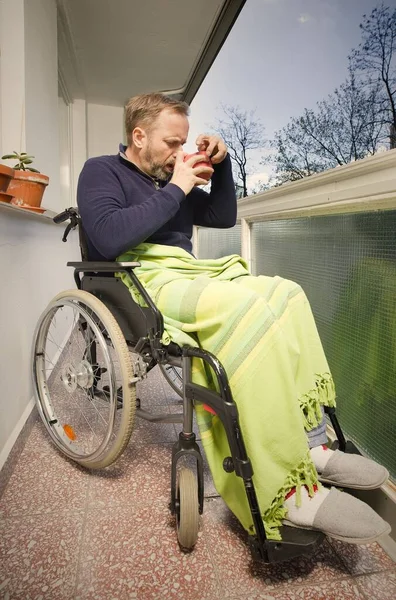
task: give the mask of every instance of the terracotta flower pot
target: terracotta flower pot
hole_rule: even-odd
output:
[[[12,195],[4,192],[0,191],[0,201],[3,202],[9,203],[12,201],[13,197]]]
[[[20,170],[15,170],[14,178],[9,184],[7,192],[11,194],[16,198],[31,206],[38,207],[40,206],[45,189],[49,182],[49,178],[43,174]]]
[[[6,191],[8,187],[10,182],[14,176],[14,172],[15,173],[13,169],[4,165],[0,164],[0,192],[4,192]]]

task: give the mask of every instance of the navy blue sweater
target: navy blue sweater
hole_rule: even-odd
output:
[[[214,165],[210,195],[197,186],[186,196],[179,187],[171,183],[155,181],[120,154],[90,158],[85,164],[79,178],[77,194],[77,201],[87,239],[89,260],[113,260],[119,255],[143,242],[148,242],[181,247],[191,253],[192,249],[191,239],[193,225],[220,228],[228,228],[234,226],[236,221],[236,198],[229,155],[220,165]]]

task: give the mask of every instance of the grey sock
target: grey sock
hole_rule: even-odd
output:
[[[326,427],[326,421],[325,414],[323,406],[321,407],[322,413],[322,420],[320,424],[316,427],[309,431],[307,433],[309,448],[313,448],[327,443],[328,439],[327,440]]]

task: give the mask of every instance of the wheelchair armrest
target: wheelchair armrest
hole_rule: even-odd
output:
[[[156,321],[155,331],[154,332],[156,345],[161,347],[161,339],[164,329],[163,317],[143,285],[139,280],[133,269],[140,266],[140,262],[116,262],[94,261],[84,261],[80,262],[68,262],[67,265],[74,268],[74,278],[78,289],[81,289],[81,284],[80,273],[101,273],[108,272],[112,273],[121,272],[127,272],[131,278],[133,285],[143,298],[148,308],[150,308]],[[155,353],[158,349],[154,347],[153,349]]]
[[[140,266],[140,262],[116,262],[94,261],[83,261],[81,262],[68,262],[67,265],[74,268],[80,272],[111,272],[124,271],[127,269],[132,269]]]
[[[81,289],[80,273],[109,273],[124,272],[129,273],[134,281],[136,287],[140,290],[141,286],[138,281],[136,276],[133,272],[133,268],[141,266],[139,262],[116,262],[94,261],[82,261],[80,262],[67,262],[67,266],[74,267],[74,278],[78,289]]]

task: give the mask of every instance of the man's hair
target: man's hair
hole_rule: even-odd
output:
[[[189,116],[189,108],[188,104],[182,101],[174,99],[161,93],[151,93],[134,96],[130,98],[125,108],[125,126],[128,145],[132,143],[132,133],[136,126],[142,126],[150,128],[162,111],[167,108],[179,114]]]

